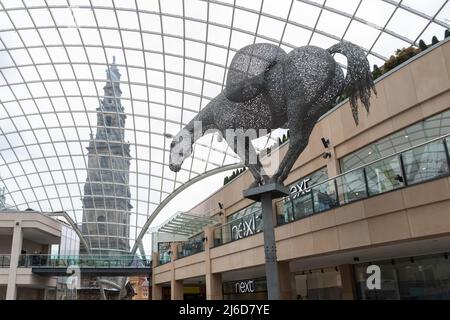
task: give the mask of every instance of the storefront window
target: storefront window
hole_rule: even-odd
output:
[[[419,122],[375,142],[341,159],[341,171],[346,172],[358,167],[368,164],[379,159],[426,142],[445,135],[450,134],[450,110],[448,110],[439,114]]]
[[[297,300],[338,300],[342,299],[342,284],[340,271],[333,268],[316,270],[295,275],[295,291]]]
[[[413,184],[417,183],[447,174],[449,171],[446,152],[444,144],[442,140],[437,141],[408,151],[402,154],[405,171],[408,184]]]
[[[439,299],[446,300],[450,299],[450,261],[446,254],[412,258],[378,262],[372,263],[379,266],[381,271],[381,289],[377,290],[368,290],[366,282],[368,275],[366,272],[368,264],[361,264],[355,266],[358,294],[358,299],[375,300],[387,300],[391,299],[414,300],[425,300],[430,299],[435,300]]]

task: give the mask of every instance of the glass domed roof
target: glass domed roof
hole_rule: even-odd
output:
[[[98,132],[97,109],[104,97],[105,71],[114,62],[120,72],[121,104],[126,115],[125,128],[125,142],[130,144],[130,244],[136,239],[147,219],[162,201],[177,188],[196,176],[218,167],[239,162],[238,157],[213,135],[202,137],[195,145],[193,155],[184,162],[181,172],[175,173],[168,168],[169,134],[175,134],[223,89],[228,66],[236,51],[246,45],[258,42],[269,42],[280,46],[287,52],[298,46],[311,45],[327,48],[340,40],[347,40],[364,47],[371,65],[382,65],[396,49],[418,44],[420,38],[429,44],[434,34],[441,40],[450,23],[450,2],[445,0],[212,0],[1,0],[0,5],[0,186],[5,188],[6,203],[21,209],[31,208],[41,211],[66,211],[77,224],[81,224],[83,189],[87,176],[87,149],[90,139]],[[206,187],[201,198],[220,186],[221,180],[217,179],[216,183]]]

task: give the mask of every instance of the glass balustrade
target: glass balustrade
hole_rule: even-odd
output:
[[[159,257],[159,265],[162,265],[171,262],[171,252],[169,251],[162,251],[164,252],[160,252]]]
[[[319,184],[311,188],[311,192],[313,196],[313,203],[314,213],[325,211],[334,208],[338,205],[338,198],[336,188],[336,184],[334,180],[330,180]]]
[[[0,268],[8,268],[10,266],[10,262],[11,256],[9,255],[0,255]]]
[[[353,202],[367,197],[367,187],[364,167],[344,174],[336,178],[336,181],[340,203],[341,205]]]
[[[150,257],[140,257],[125,255],[110,256],[98,255],[61,256],[55,255],[31,254],[23,254],[19,256],[19,267],[64,267],[73,266],[93,268],[147,268],[151,266],[151,261]]]
[[[405,185],[402,171],[401,166],[401,162],[400,155],[396,155],[389,158],[376,162],[365,167],[365,169],[367,180],[367,189],[370,196],[379,194],[397,189],[402,187]]]
[[[226,243],[244,238],[253,235],[262,231],[262,214],[261,209],[257,211],[237,219],[235,219],[221,226],[217,227],[214,231],[214,245],[216,246],[221,245]]]
[[[180,258],[186,257],[203,251],[205,250],[205,246],[204,241],[195,239],[197,240],[183,242],[179,245],[178,249],[178,253],[177,257]]]

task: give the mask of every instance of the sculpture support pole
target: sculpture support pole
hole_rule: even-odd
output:
[[[280,286],[276,248],[273,218],[273,211],[272,200],[278,198],[288,195],[288,191],[287,188],[280,184],[276,183],[265,185],[246,190],[244,192],[244,197],[261,202],[263,222],[264,244],[266,278],[268,294],[268,300],[280,300]]]
[[[268,300],[280,300],[280,289],[277,258],[275,238],[273,218],[272,196],[269,192],[261,195],[261,201],[263,221],[264,245],[265,256],[266,266],[265,265],[266,272],[266,278],[268,294]]]

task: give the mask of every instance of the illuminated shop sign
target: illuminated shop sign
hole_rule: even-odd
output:
[[[234,297],[238,297],[238,295],[253,294],[259,293],[267,291],[267,284],[265,278],[255,278],[253,279],[246,279],[236,280],[228,282],[223,282],[223,292],[225,296]]]
[[[233,241],[234,240],[238,240],[252,235],[255,234],[256,230],[256,224],[255,217],[253,214],[243,219],[238,223],[232,226],[231,231]]]
[[[309,187],[309,183],[311,180],[311,178],[306,178],[302,180],[290,187],[290,193],[293,194],[293,198],[295,198],[306,193],[308,193],[312,190]]]
[[[252,293],[255,292],[254,280],[247,280],[245,281],[239,281],[235,283],[235,293],[240,294],[248,293]]]

